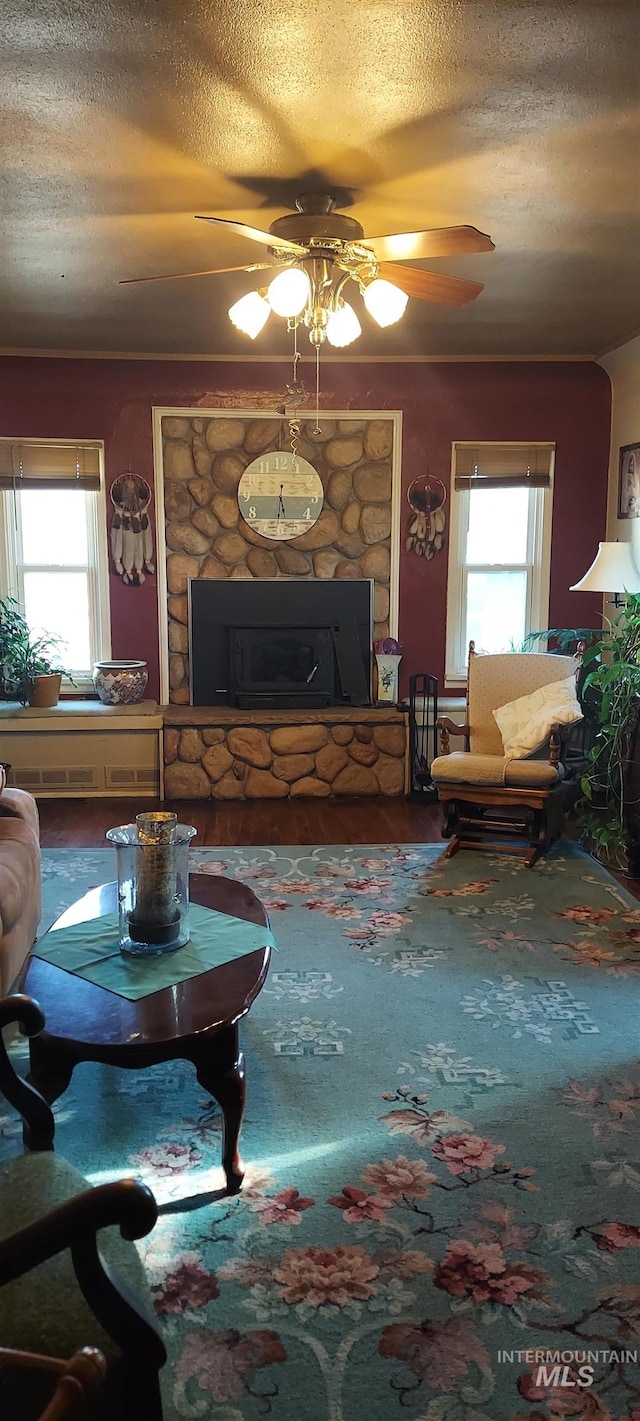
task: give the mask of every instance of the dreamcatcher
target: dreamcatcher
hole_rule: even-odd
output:
[[[114,509],[110,532],[111,551],[116,572],[121,575],[125,585],[141,585],[145,580],[145,573],[153,573],[155,569],[153,558],[153,535],[148,510],[152,495],[149,483],[142,477],[127,471],[116,478],[109,492]]]
[[[427,473],[413,480],[407,491],[407,497],[412,513],[409,520],[406,549],[430,559],[443,547],[445,538],[446,518],[444,510],[446,499],[446,491],[443,482]]]

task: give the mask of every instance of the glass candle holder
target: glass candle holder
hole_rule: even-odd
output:
[[[188,849],[196,828],[178,823],[176,814],[167,811],[137,814],[136,822],[110,829],[105,836],[116,847],[120,951],[133,956],[154,956],[175,951],[189,942]]]

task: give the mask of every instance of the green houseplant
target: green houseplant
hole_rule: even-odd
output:
[[[17,699],[23,704],[55,705],[59,695],[62,675],[71,675],[60,663],[59,651],[63,644],[57,636],[44,632],[34,632],[30,628],[16,598],[8,597],[0,601],[0,672],[4,698]],[[51,678],[53,685],[42,687],[43,678]]]
[[[594,743],[589,753],[588,766],[581,780],[582,798],[578,807],[581,831],[598,857],[621,865],[626,861],[630,872],[635,872],[640,851],[640,738],[638,732],[638,717],[640,709],[640,596],[628,593],[625,607],[613,621],[607,622],[601,640],[586,649],[583,660],[585,669],[584,690],[598,696],[598,724]]]
[[[585,642],[579,690],[585,716],[592,722],[592,742],[580,782],[581,796],[576,807],[578,824],[583,840],[598,858],[616,866],[626,865],[633,874],[640,866],[640,595],[627,594],[625,606],[613,620],[607,620],[602,631],[585,628],[552,630],[526,638],[530,648],[535,641],[553,639],[561,650]]]

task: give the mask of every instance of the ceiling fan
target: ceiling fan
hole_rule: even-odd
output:
[[[351,279],[359,288],[368,311],[382,327],[401,318],[409,297],[450,306],[462,306],[477,298],[484,284],[403,265],[418,260],[494,250],[492,239],[472,226],[464,225],[368,238],[358,221],[336,210],[336,200],[330,193],[305,193],[295,199],[296,211],[276,219],[266,231],[232,220],[203,215],[196,218],[266,246],[269,259],[245,265],[130,279],[122,284],[181,279],[240,271],[281,270],[267,288],[247,293],[229,310],[230,319],[247,334],[255,338],[272,310],[296,325],[301,321],[308,327],[311,343],[317,350],[325,339],[337,346],[349,344],[362,330],[355,311],[343,298],[344,287]]]

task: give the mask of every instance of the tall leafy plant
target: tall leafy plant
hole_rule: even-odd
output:
[[[559,650],[575,650],[580,641],[585,644],[579,690],[585,717],[591,720],[594,734],[580,782],[581,796],[576,806],[578,823],[583,839],[600,859],[624,861],[627,832],[625,817],[625,785],[628,778],[627,769],[640,708],[640,595],[628,594],[624,608],[614,620],[606,620],[602,631],[586,628],[567,628],[535,633],[528,637],[524,649],[530,649],[538,641],[554,641]]]
[[[625,821],[625,787],[629,757],[633,750],[633,739],[640,707],[640,596],[629,594],[623,611],[612,621],[607,622],[601,640],[586,649],[583,659],[586,674],[583,684],[584,694],[595,694],[598,720],[595,741],[589,753],[587,767],[581,781],[582,798],[578,806],[580,828],[600,858],[623,857],[627,827]]]

